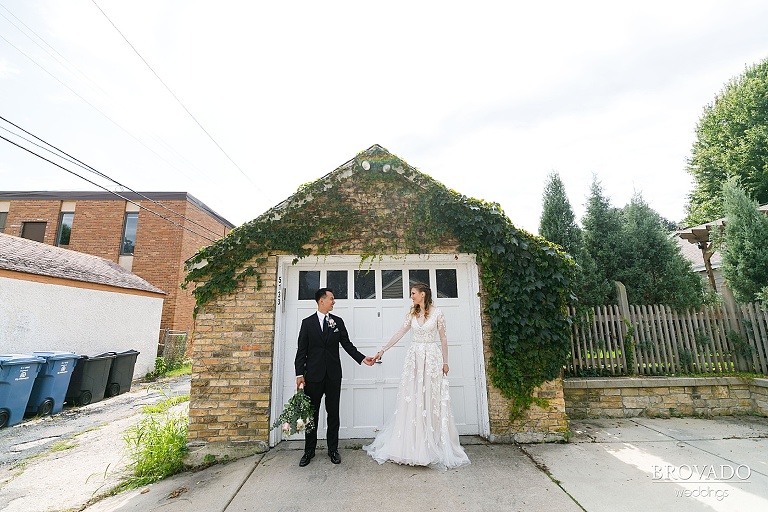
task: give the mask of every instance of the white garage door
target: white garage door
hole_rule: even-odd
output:
[[[273,417],[282,410],[282,406],[295,391],[294,359],[301,320],[316,311],[314,292],[320,287],[330,287],[334,292],[336,302],[333,313],[343,318],[353,344],[365,355],[374,355],[400,327],[412,303],[409,298],[411,282],[426,282],[432,287],[434,304],[445,313],[449,346],[450,383],[454,415],[459,433],[487,435],[488,418],[478,296],[477,268],[472,257],[465,255],[427,255],[390,258],[360,265],[360,257],[341,257],[308,258],[293,266],[290,258],[281,259],[278,276],[281,292],[278,298],[273,395]],[[375,430],[392,414],[405,353],[412,336],[408,333],[386,355],[382,363],[372,366],[358,365],[341,349],[343,371],[340,438],[369,438],[375,436]],[[323,403],[318,434],[324,439],[326,428]],[[281,439],[274,430],[270,442],[274,445]]]

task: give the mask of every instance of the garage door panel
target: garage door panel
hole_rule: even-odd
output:
[[[369,387],[356,387],[351,392],[353,396],[352,401],[355,405],[352,415],[352,428],[366,428],[371,429],[379,422],[380,410],[377,406],[379,392],[374,386]]]
[[[355,307],[352,314],[352,328],[349,336],[357,342],[366,342],[370,344],[375,344],[381,337],[381,323],[379,317],[379,308],[372,306],[366,307]]]

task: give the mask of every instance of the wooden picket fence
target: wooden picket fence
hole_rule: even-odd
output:
[[[740,304],[728,308],[724,306],[706,307],[697,310],[675,311],[664,305],[639,306],[631,305],[624,308],[624,316],[619,305],[598,306],[586,315],[576,319],[574,310],[569,311],[573,318],[572,337],[572,359],[565,372],[571,376],[650,375],[667,375],[683,373],[703,373],[746,372],[768,375],[768,313],[755,304]]]

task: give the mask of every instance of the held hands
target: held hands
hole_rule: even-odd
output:
[[[368,366],[372,366],[374,364],[375,360],[375,358],[368,356],[364,358],[362,362]]]

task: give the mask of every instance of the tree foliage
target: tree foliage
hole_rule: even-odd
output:
[[[768,281],[768,230],[768,218],[758,210],[758,204],[747,196],[747,192],[740,185],[736,177],[730,177],[723,186],[723,194],[725,217],[725,225],[723,231],[713,230],[712,234],[715,245],[722,254],[721,270],[737,300],[741,302],[750,302],[764,298]]]
[[[558,174],[553,171],[548,177],[543,196],[543,204],[539,227],[539,234],[546,239],[559,245],[567,252],[575,257],[580,251],[582,244],[582,237],[581,230],[577,224],[574,213],[565,191],[564,185]]]
[[[649,206],[638,193],[623,209],[613,208],[609,200],[603,193],[600,183],[595,179],[592,185],[586,213],[583,221],[585,250],[593,260],[595,267],[592,275],[584,276],[591,281],[584,285],[585,290],[593,290],[596,302],[591,305],[616,303],[613,281],[620,281],[626,286],[628,300],[634,304],[666,304],[679,307],[692,307],[700,305],[704,299],[701,279],[693,270],[690,262],[683,257],[676,243],[668,235],[662,217]]]
[[[582,220],[583,230],[584,249],[594,263],[591,269],[585,269],[589,274],[585,276],[592,291],[591,305],[598,305],[615,303],[615,295],[613,283],[623,265],[621,253],[622,249],[622,220],[620,211],[612,207],[609,200],[603,193],[601,184],[595,176],[591,186],[585,215]]]
[[[695,307],[701,305],[703,298],[703,291],[701,277],[693,271],[691,262],[684,257],[675,241],[669,237],[661,217],[643,199],[640,195],[636,194],[622,212],[623,224],[622,228],[621,255],[623,262],[616,275],[615,279],[625,284],[629,302],[635,304],[664,304],[680,307]]]
[[[768,202],[768,58],[755,65],[748,67],[743,74],[729,81],[711,104],[706,106],[697,126],[696,137],[688,164],[688,170],[694,177],[694,189],[690,194],[686,221],[691,225],[698,225],[724,216],[722,189],[725,182],[731,176],[738,177],[741,185],[749,198],[756,200],[761,204]]]

